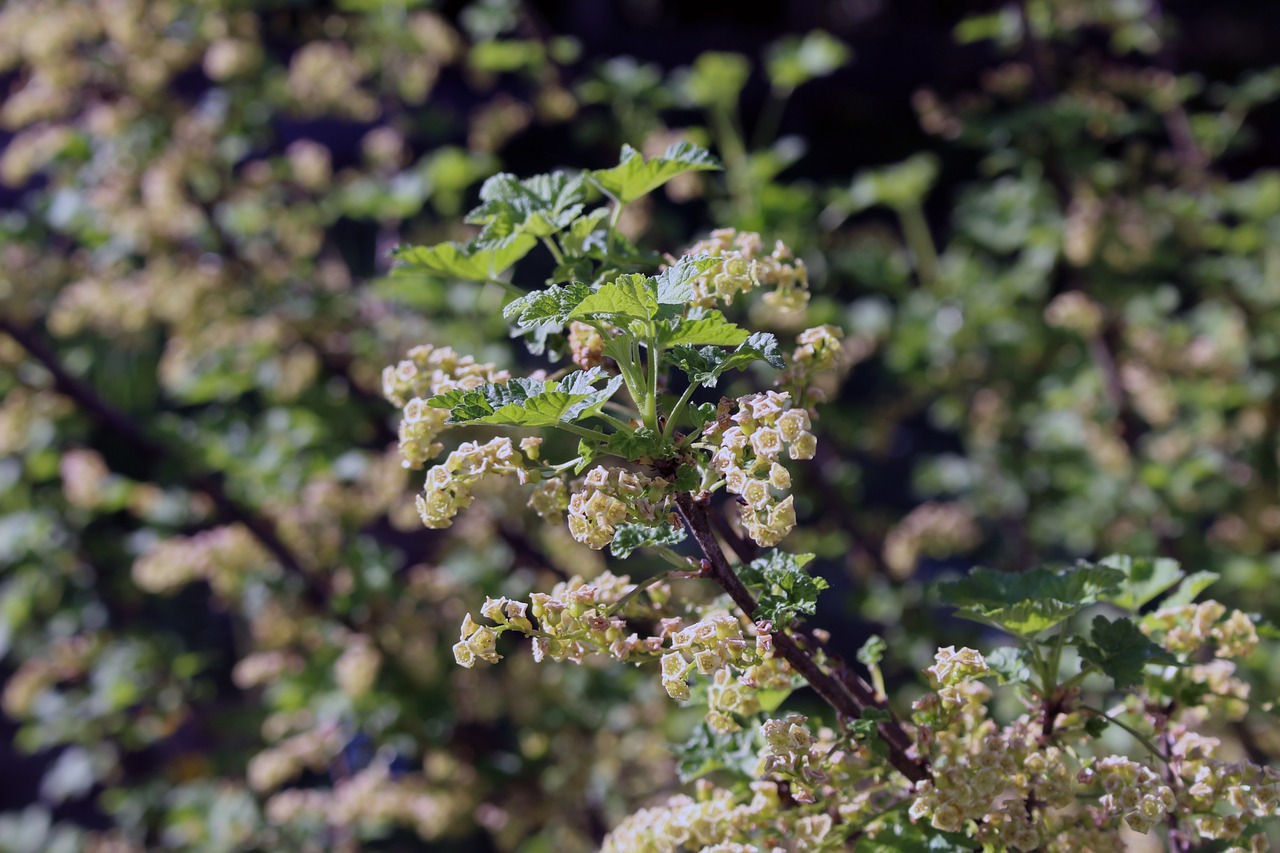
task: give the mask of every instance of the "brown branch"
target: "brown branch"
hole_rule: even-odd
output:
[[[877,700],[872,690],[856,681],[842,682],[822,668],[785,630],[785,626],[777,626],[773,638],[774,648],[813,688],[820,696],[840,714],[849,719],[860,719],[865,710],[871,708],[886,710]],[[754,618],[757,602],[730,565],[714,533],[705,504],[697,503],[689,493],[678,493],[677,504],[685,524],[709,566],[708,576],[719,584],[742,611],[750,618]],[[888,747],[890,764],[914,783],[932,778],[927,767],[908,755],[910,740],[900,722],[892,718],[878,725],[878,733]]]
[[[68,372],[51,345],[33,330],[18,326],[0,316],[0,331],[10,336],[52,375],[56,390],[73,400],[80,408],[101,425],[122,438],[146,456],[158,461],[186,461],[176,450],[152,437],[138,423],[101,396],[95,388]],[[324,612],[329,611],[329,589],[323,581],[305,567],[300,559],[284,544],[272,522],[236,501],[226,490],[223,476],[220,472],[199,471],[188,473],[188,484],[207,495],[224,518],[244,525],[285,570],[302,580],[304,596],[309,604]]]

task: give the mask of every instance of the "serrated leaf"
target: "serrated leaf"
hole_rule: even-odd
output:
[[[1019,684],[1029,682],[1032,672],[1032,661],[1029,651],[1023,646],[1006,646],[998,648],[984,656],[990,670],[995,673],[1000,684]]]
[[[1160,604],[1165,607],[1176,607],[1190,604],[1206,589],[1220,578],[1219,574],[1207,571],[1199,571],[1191,574],[1184,578],[1175,591]]]
[[[659,309],[652,280],[641,274],[622,275],[601,287],[577,305],[569,315],[569,320],[603,316],[616,325],[625,325],[627,320],[637,320],[647,323],[653,319]]]
[[[585,417],[604,403],[621,385],[621,377],[612,377],[604,388],[596,389],[590,384],[605,375],[598,368],[592,371],[575,371],[559,382],[545,383],[525,378],[513,379],[506,383],[488,384],[467,391],[455,390],[429,398],[428,405],[450,410],[448,422],[452,424],[480,424],[534,427],[558,426]]]
[[[708,171],[721,169],[719,162],[705,149],[687,142],[680,142],[670,145],[662,155],[646,161],[640,153],[629,145],[624,145],[621,151],[619,164],[613,168],[593,171],[589,173],[592,180],[609,194],[625,204],[644,196],[681,174],[693,171]]]
[[[752,616],[755,620],[766,620],[772,622],[776,630],[780,630],[791,623],[798,615],[811,615],[815,612],[817,596],[829,586],[825,578],[810,576],[803,568],[814,558],[813,554],[792,554],[776,550],[739,568],[739,575],[742,581],[757,592],[757,610]]]
[[[681,257],[676,263],[666,268],[656,276],[656,292],[658,304],[675,305],[686,305],[694,298],[693,282],[709,269],[720,263],[721,259],[704,255],[686,256]]]
[[[705,387],[712,387],[720,375],[729,370],[744,368],[752,363],[762,360],[781,370],[785,365],[775,337],[768,333],[753,333],[729,354],[714,346],[707,346],[700,349],[687,345],[674,346],[668,356],[669,361],[684,371],[692,382],[700,383]]]
[[[482,204],[469,213],[466,222],[486,226],[475,242],[480,246],[488,246],[495,240],[507,239],[514,234],[523,234],[538,238],[551,236],[575,221],[583,210],[585,177],[558,171],[522,180],[508,173],[497,174],[485,181],[480,194]]]
[[[512,301],[503,310],[504,317],[522,329],[526,329],[546,324],[563,325],[576,307],[592,293],[590,287],[584,284],[573,282],[563,286],[553,285],[543,290],[537,291]]]
[[[600,208],[577,218],[560,236],[561,247],[566,254],[572,256],[588,255],[594,251],[603,254],[607,249],[608,230],[599,227],[609,214],[608,208]]]
[[[694,729],[688,741],[673,748],[677,763],[677,770],[682,782],[690,782],[718,770],[727,770],[748,780],[754,778],[753,772],[758,761],[756,749],[756,732],[752,726],[736,732],[725,734],[715,733],[704,722]]]
[[[750,336],[746,330],[727,320],[720,311],[713,310],[695,319],[677,319],[663,324],[660,330],[660,345],[665,348],[679,345],[694,346],[710,345],[715,346],[737,346],[743,344]]]
[[[1147,662],[1177,663],[1175,659],[1154,643],[1129,619],[1123,618],[1112,621],[1100,615],[1094,618],[1089,640],[1078,640],[1076,644],[1081,658],[1093,664],[1104,674],[1112,678],[1117,688],[1123,688],[1141,683]]]
[[[658,459],[670,457],[674,452],[674,443],[659,432],[643,425],[629,433],[620,431],[611,434],[605,449],[612,454],[633,461],[643,458]]]
[[[396,263],[392,275],[404,272],[422,272],[474,281],[487,281],[500,275],[528,253],[536,243],[536,238],[522,233],[495,245],[482,248],[474,245],[451,242],[428,246],[400,246],[392,252]]]
[[[1124,579],[1123,572],[1103,566],[1085,564],[1067,569],[1038,568],[1022,573],[1001,572],[979,567],[972,570],[967,578],[941,586],[942,601],[958,607],[957,615],[995,626],[1027,639],[1060,623],[1085,607],[1098,602],[1104,594],[1117,594]]]
[[[703,479],[696,465],[683,464],[678,467],[672,483],[672,488],[677,491],[691,492],[699,488]]]
[[[667,546],[681,543],[686,537],[687,533],[683,527],[667,524],[648,525],[636,523],[618,525],[610,545],[611,554],[620,559],[625,559],[638,548],[662,545]]]
[[[1135,611],[1165,592],[1185,576],[1177,561],[1167,558],[1146,558],[1115,554],[1101,559],[1098,564],[1123,572],[1125,579],[1117,595],[1102,595],[1102,599],[1126,610]]]

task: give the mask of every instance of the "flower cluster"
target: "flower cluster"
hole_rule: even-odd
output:
[[[711,425],[706,432],[707,440],[718,447],[710,462],[724,478],[727,490],[743,499],[742,523],[749,536],[762,547],[773,547],[794,528],[796,520],[792,496],[777,499],[775,493],[790,489],[791,475],[778,460],[785,449],[792,460],[813,458],[817,442],[810,430],[810,420],[806,409],[791,407],[789,394],[770,391],[738,398],[738,412],[731,416],[734,425],[726,427],[722,421]]]
[[[774,382],[776,386],[785,389],[807,409],[825,401],[826,392],[814,384],[819,375],[839,368],[845,360],[842,342],[844,334],[840,328],[828,324],[807,329],[798,336],[796,348],[787,360],[787,367]]]
[[[703,676],[711,676],[731,664],[742,670],[759,660],[761,641],[751,642],[744,636],[740,622],[726,611],[716,611],[705,616],[702,620],[672,634],[669,651],[661,660],[663,686],[672,698],[681,701],[689,700],[691,694],[688,684],[688,676],[695,670]]]
[[[415,503],[424,525],[434,529],[449,527],[457,513],[471,504],[473,498],[472,489],[484,476],[515,474],[523,481],[529,477],[524,456],[514,448],[509,437],[497,437],[482,445],[474,442],[465,442],[449,455],[444,462],[432,467],[427,474],[424,492],[417,496]]]
[[[808,720],[805,716],[792,713],[781,719],[766,720],[761,727],[761,733],[765,740],[763,773],[781,776],[792,781],[792,795],[799,803],[814,802],[813,786],[825,783],[828,779],[828,774],[817,766],[821,759],[815,748],[815,739],[805,724]]]
[[[275,824],[281,825],[304,818],[340,827],[363,824],[377,825],[391,822],[411,826],[424,839],[437,838],[448,826],[456,810],[447,796],[430,791],[422,776],[393,777],[386,761],[379,761],[336,783],[332,791],[317,788],[285,790],[273,796],[266,804],[267,817]]]
[[[806,306],[809,298],[807,269],[803,261],[795,258],[790,250],[778,240],[767,255],[763,239],[755,232],[740,232],[730,228],[713,231],[709,238],[695,244],[685,253],[692,255],[709,255],[720,260],[693,282],[694,290],[693,304],[712,308],[716,303],[731,304],[735,297],[759,288],[770,287],[775,288],[763,297],[770,306],[785,311],[798,311]]]
[[[754,830],[780,819],[797,819],[794,809],[789,813],[783,809],[776,785],[767,781],[751,784],[752,796],[748,802],[738,804],[730,792],[700,783],[698,799],[679,794],[660,806],[640,810],[623,820],[606,838],[601,849],[602,853],[671,853],[678,850],[696,850],[700,853],[714,853],[760,849],[736,843],[738,839],[749,840]]]
[[[1079,772],[1078,779],[1082,784],[1099,784],[1105,792],[1100,801],[1101,807],[1109,814],[1122,816],[1129,827],[1138,832],[1145,833],[1168,813],[1173,811],[1177,804],[1174,792],[1153,769],[1123,756],[1107,756]]]
[[[583,369],[588,370],[601,365],[604,359],[605,340],[596,327],[577,321],[572,321],[569,327],[568,342],[570,349],[572,361]]]
[[[399,428],[400,449],[405,468],[419,469],[444,448],[436,439],[445,430],[448,410],[427,406],[427,398],[454,390],[470,390],[486,384],[507,383],[511,374],[488,363],[477,363],[472,356],[460,356],[450,347],[437,347],[427,344],[412,348],[403,361],[383,369],[382,384],[384,398],[403,410]]]
[[[269,564],[268,556],[253,534],[242,525],[236,524],[207,530],[189,537],[173,537],[157,544],[137,559],[132,568],[133,581],[144,590],[155,593],[172,591],[196,580],[206,580],[219,595],[229,596],[239,589],[248,573]]]
[[[528,603],[502,599],[487,599],[480,613],[497,625],[496,629],[477,625],[468,613],[462,625],[460,642],[453,649],[456,662],[469,669],[479,659],[494,663],[501,659],[494,649],[497,636],[511,629],[532,638],[533,657],[538,663],[549,657],[555,661],[570,660],[579,664],[589,653],[603,653],[622,661],[656,657],[663,645],[666,630],[679,620],[666,621],[663,636],[641,637],[635,632],[628,633],[626,620],[608,611],[635,587],[626,576],[618,577],[606,572],[589,583],[577,576],[555,586],[550,593],[532,593]],[[647,587],[650,601],[663,601],[670,592],[662,583]],[[651,606],[647,615],[654,615]],[[632,603],[627,608],[640,606]]]
[[[623,469],[598,466],[589,471],[580,488],[570,498],[568,504],[568,524],[571,535],[578,541],[596,550],[602,549],[612,541],[618,526],[627,522],[651,524],[657,519],[662,493],[661,483],[646,476]]]
[[[1202,603],[1161,609],[1143,621],[1142,629],[1150,635],[1158,635],[1160,644],[1174,654],[1193,654],[1211,642],[1216,645],[1215,653],[1217,657],[1224,658],[1248,656],[1256,647],[1259,638],[1255,627],[1246,613],[1234,610],[1226,620],[1222,620],[1227,608],[1217,601],[1207,601]]]

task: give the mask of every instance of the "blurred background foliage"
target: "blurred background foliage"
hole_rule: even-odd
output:
[[[1280,73],[1272,68],[1280,9],[1249,2],[1160,4],[1159,0],[1028,0],[1017,4],[860,0],[763,4],[432,2],[367,0],[9,0],[0,15],[0,626],[0,850],[588,850],[625,814],[678,785],[669,744],[691,728],[649,678],[613,666],[543,668],[517,653],[501,668],[463,671],[449,664],[454,625],[486,594],[520,597],[570,575],[599,573],[603,558],[531,518],[520,497],[493,490],[447,531],[423,531],[411,504],[417,478],[401,468],[378,372],[424,341],[510,364],[500,288],[385,275],[394,244],[468,238],[459,217],[489,174],[610,166],[624,142],[654,154],[678,138],[712,145],[726,172],[672,181],[662,198],[629,206],[622,227],[647,249],[675,252],[723,225],[785,240],[811,267],[814,299],[798,322],[755,308],[754,323],[787,332],[829,321],[846,329],[846,369],[818,423],[820,455],[796,489],[801,525],[790,548],[816,551],[831,585],[817,619],[850,654],[873,630],[887,637],[890,677],[925,666],[937,646],[976,640],[974,627],[943,618],[928,592],[939,576],[979,562],[1009,570],[1115,551],[1165,555],[1224,576],[1216,597],[1274,620],[1280,612],[1280,239]],[[1280,751],[1274,726],[1257,717],[1226,733],[1260,761]],[[1250,676],[1264,702],[1280,686],[1280,657],[1260,655]]]

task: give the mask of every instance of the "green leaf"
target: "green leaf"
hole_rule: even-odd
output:
[[[879,723],[890,721],[891,715],[883,709],[872,707],[863,709],[859,718],[848,722],[847,726],[857,739],[864,740],[875,739]]]
[[[863,644],[856,654],[856,660],[865,666],[869,667],[879,664],[882,659],[887,648],[887,644],[880,635],[872,634]]]
[[[627,320],[635,319],[647,323],[657,314],[658,306],[653,280],[641,274],[627,274],[619,277],[588,296],[569,313],[569,319],[604,317],[616,325],[625,326]]]
[[[1005,646],[996,649],[984,656],[989,668],[995,673],[1000,684],[1020,684],[1030,681],[1033,669],[1031,653],[1023,646]]]
[[[687,142],[680,142],[671,144],[662,155],[646,161],[640,153],[627,144],[622,147],[619,165],[612,168],[589,172],[591,179],[610,195],[625,204],[644,196],[681,174],[688,172],[717,170],[721,168],[719,162],[705,149]]]
[[[738,569],[740,577],[745,584],[756,589],[758,606],[752,618],[772,622],[777,631],[789,625],[798,615],[812,615],[815,611],[818,594],[829,586],[825,578],[810,576],[803,568],[814,558],[813,554],[798,555],[776,550]]]
[[[741,369],[761,359],[778,369],[785,367],[775,336],[769,333],[753,333],[732,352],[726,353],[712,345],[697,349],[688,345],[675,345],[668,355],[669,361],[684,371],[692,381],[700,383],[705,387],[712,387],[720,375],[732,369]]]
[[[561,247],[566,254],[572,256],[579,256],[598,253],[592,256],[602,257],[607,250],[608,231],[604,228],[599,227],[609,214],[608,209],[603,207],[577,218],[560,236]]]
[[[717,265],[722,260],[705,255],[687,256],[680,257],[676,264],[667,267],[656,276],[656,293],[658,303],[668,305],[687,305],[694,297],[693,282],[709,269]]]
[[[672,488],[677,491],[692,492],[698,489],[702,481],[702,476],[696,465],[682,464],[677,468],[676,475],[672,483]]]
[[[1121,571],[1103,566],[1083,564],[1074,568],[1059,570],[1043,567],[1020,573],[1002,572],[980,567],[973,569],[967,578],[941,586],[942,601],[958,607],[957,615],[997,627],[1024,638],[1030,638],[1059,623],[1086,607],[1099,601],[1103,595],[1118,593],[1125,577]]]
[[[659,432],[645,426],[641,426],[630,432],[618,431],[610,435],[606,448],[608,452],[619,457],[634,461],[644,458],[653,459],[669,458],[674,452],[674,443]]]
[[[982,849],[982,845],[960,833],[943,832],[932,828],[927,822],[911,823],[905,808],[892,811],[879,820],[873,837],[861,835],[851,853],[971,853]]]
[[[506,383],[484,385],[472,390],[455,390],[427,399],[428,406],[450,409],[449,424],[484,424],[531,427],[557,426],[575,421],[592,414],[617,391],[622,382],[621,377],[612,377],[601,390],[592,386],[605,374],[597,368],[590,371],[575,371],[560,381],[545,383],[525,378],[513,379]]]
[[[722,734],[713,731],[704,723],[695,728],[688,741],[674,747],[678,773],[682,782],[691,782],[719,769],[729,771],[748,780],[753,779],[755,766],[758,762],[756,751],[756,733],[753,727],[747,727],[737,732]]]
[[[563,286],[553,285],[543,290],[537,291],[514,300],[503,309],[504,317],[522,329],[526,329],[546,324],[563,325],[576,307],[584,300],[592,294],[590,287],[584,284],[573,282]]]
[[[1164,600],[1161,604],[1166,607],[1176,607],[1191,604],[1200,593],[1217,581],[1221,577],[1217,573],[1206,571],[1199,571],[1191,574],[1184,578],[1175,591]]]
[[[1102,599],[1126,610],[1135,611],[1165,592],[1185,576],[1177,561],[1167,558],[1146,558],[1115,554],[1101,559],[1098,564],[1121,571],[1126,578],[1118,595],[1102,595]]]
[[[678,345],[697,346],[703,345],[722,346],[737,346],[743,344],[750,336],[746,330],[727,320],[720,311],[713,310],[695,319],[686,319],[678,318],[663,324],[659,331],[659,342],[664,348]]]
[[[709,51],[698,55],[691,68],[678,80],[678,85],[686,99],[695,106],[719,110],[731,110],[736,106],[742,90],[750,76],[751,63],[745,56],[736,53]]]
[[[682,542],[687,536],[686,530],[681,526],[666,524],[647,525],[636,523],[627,523],[617,526],[610,548],[612,555],[620,559],[625,559],[638,548],[660,545],[673,545]]]
[[[1094,617],[1090,639],[1076,641],[1081,658],[1093,664],[1103,673],[1112,678],[1117,688],[1133,686],[1141,683],[1147,662],[1177,663],[1175,659],[1145,636],[1131,620],[1123,617],[1112,622],[1102,615]]]
[[[474,245],[451,242],[428,246],[400,246],[392,252],[396,263],[393,274],[403,272],[425,272],[472,281],[487,281],[502,274],[531,250],[536,243],[536,238],[522,233],[502,242],[483,248]]]
[[[514,234],[524,234],[539,238],[550,236],[576,221],[583,209],[585,176],[578,174],[572,176],[560,171],[521,180],[512,174],[500,173],[486,180],[480,191],[482,204],[471,211],[465,221],[486,226],[475,242],[480,246],[489,246],[492,242],[508,239]]]
[[[779,40],[770,47],[766,64],[770,81],[777,90],[789,91],[815,78],[827,76],[848,63],[851,57],[851,50],[842,42],[823,31],[815,30],[802,37],[792,36]]]

